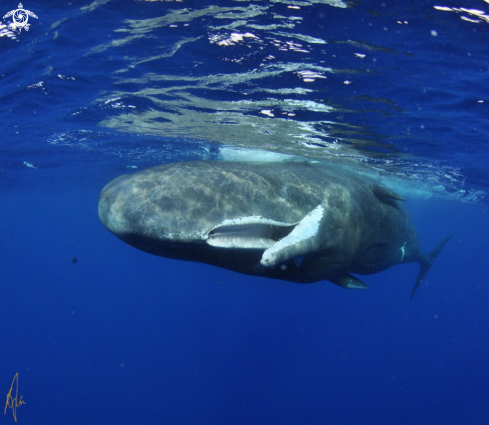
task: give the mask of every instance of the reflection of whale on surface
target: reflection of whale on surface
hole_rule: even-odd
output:
[[[431,254],[426,255],[420,247],[417,234],[399,195],[372,180],[343,170],[334,166],[301,162],[260,163],[251,162],[199,161],[167,164],[129,175],[120,176],[111,182],[102,190],[99,201],[99,216],[104,225],[123,241],[146,252],[165,257],[206,263],[247,274],[304,283],[327,280],[346,288],[367,288],[366,284],[349,273],[370,274],[379,272],[399,263],[420,262],[420,270],[412,295],[416,290],[448,238],[441,243]]]

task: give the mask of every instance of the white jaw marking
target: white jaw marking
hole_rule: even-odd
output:
[[[263,254],[261,261],[261,265],[268,267],[274,266],[291,258],[297,257],[306,254],[311,248],[310,244],[304,242],[316,238],[319,228],[319,226],[324,214],[324,207],[319,205],[302,219],[292,232],[266,250]]]
[[[215,247],[226,248],[249,249],[267,249],[276,243],[277,239],[272,239],[272,233],[276,233],[270,229],[282,229],[285,233],[291,230],[286,230],[297,223],[286,223],[264,218],[259,216],[249,216],[233,219],[226,219],[206,233],[201,236],[208,244]]]

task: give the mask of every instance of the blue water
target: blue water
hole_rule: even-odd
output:
[[[17,423],[68,424],[106,423],[221,424],[486,424],[488,420],[489,365],[487,268],[489,167],[488,140],[489,5],[482,0],[450,3],[409,2],[245,1],[128,1],[64,2],[51,0],[23,2],[38,18],[29,17],[29,31],[13,29],[11,16],[0,22],[0,227],[1,231],[0,272],[0,396],[7,397],[13,377],[18,373],[18,398],[26,402],[16,409]],[[246,276],[205,265],[154,257],[127,246],[104,228],[97,216],[98,195],[105,184],[117,176],[167,162],[203,159],[264,159],[268,153],[339,162],[376,177],[409,199],[406,204],[427,252],[449,234],[453,235],[413,300],[409,299],[419,265],[400,265],[379,274],[361,277],[371,288],[366,291],[345,290],[327,282],[305,285]],[[18,2],[0,1],[0,16],[18,7]],[[9,407],[1,423],[15,423]]]

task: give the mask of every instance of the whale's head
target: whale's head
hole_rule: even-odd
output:
[[[288,196],[284,196],[284,187],[249,171],[249,167],[230,166],[225,163],[194,162],[163,165],[133,174],[120,176],[105,186],[100,195],[98,209],[100,219],[107,229],[127,243],[141,250],[162,256],[200,261],[197,257],[210,250],[215,257],[227,251],[245,250],[249,256],[251,251],[255,251],[256,262],[265,267],[272,267],[295,257],[300,257],[317,246],[319,230],[325,214],[324,207],[318,204],[320,198],[314,194],[308,197],[299,196],[305,189],[296,190],[293,185],[287,186]]]

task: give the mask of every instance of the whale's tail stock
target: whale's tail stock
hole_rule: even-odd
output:
[[[446,238],[432,251],[428,254],[424,254],[424,255],[420,260],[420,270],[416,281],[411,294],[411,300],[415,293],[421,284],[430,268],[445,245],[451,237],[451,235]]]

